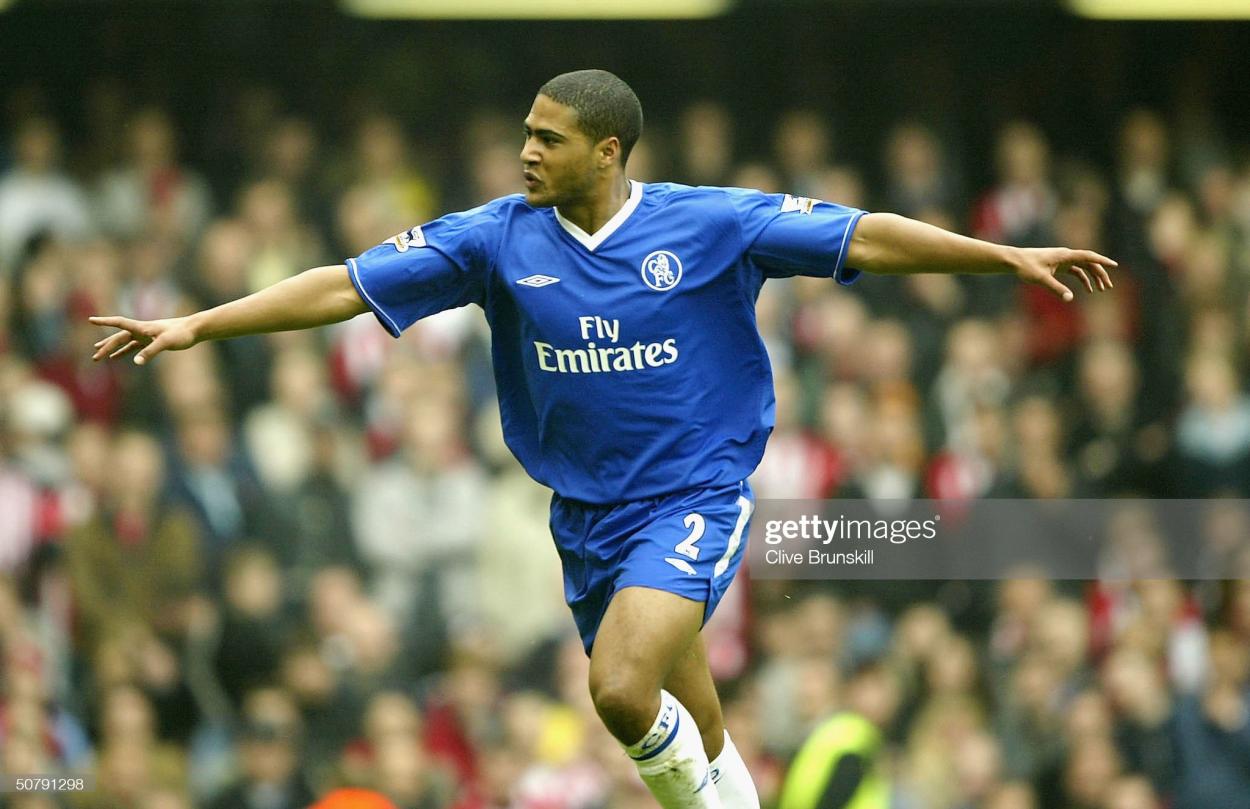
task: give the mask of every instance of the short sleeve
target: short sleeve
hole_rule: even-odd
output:
[[[845,266],[847,249],[857,223],[866,211],[810,198],[740,189],[727,189],[742,235],[744,253],[763,270],[765,277],[787,277],[797,275],[834,278],[839,284],[850,285],[861,275],[859,270]]]
[[[389,333],[396,337],[417,320],[439,312],[483,301],[494,236],[498,233],[501,214],[497,205],[489,204],[473,210],[449,215],[398,234],[346,262],[351,280],[358,293]]]

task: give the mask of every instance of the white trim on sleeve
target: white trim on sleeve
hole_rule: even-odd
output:
[[[376,314],[384,319],[390,326],[394,334],[398,334],[402,332],[396,323],[384,309],[374,300],[365,287],[360,277],[357,262],[355,258],[350,258],[346,260],[350,269],[357,288],[364,297],[366,301]]]

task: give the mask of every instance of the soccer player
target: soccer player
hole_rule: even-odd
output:
[[[1112,261],[1089,250],[1012,248],[974,240],[889,213],[870,213],[822,201],[741,189],[701,188],[627,180],[626,161],[643,128],[640,102],[624,81],[602,70],[583,70],[557,76],[541,87],[525,121],[521,165],[526,191],[409,229],[341,265],[314,268],[244,298],[184,317],[155,321],[96,316],[91,322],[120,329],[98,343],[94,358],[119,357],[137,349],[136,364],[207,340],[327,325],[370,311],[394,337],[421,317],[471,303],[481,306],[491,328],[494,370],[506,443],[533,477],[554,490],[550,523],[563,568],[565,596],[590,659],[590,690],[599,716],[637,764],[641,777],[663,807],[757,807],[759,797],[727,732],[699,633],[740,566],[754,501],[746,480],[760,460],[774,417],[770,363],[755,324],[754,303],[766,279],[803,274],[850,284],[863,272],[898,274],[927,272],[1012,273],[1070,300],[1073,294],[1055,275],[1070,272],[1090,292],[1110,288]]]

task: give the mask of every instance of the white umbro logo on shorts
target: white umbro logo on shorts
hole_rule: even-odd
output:
[[[542,287],[559,282],[560,279],[551,276],[540,274],[536,274],[517,280],[517,284],[533,287]]]
[[[690,575],[696,575],[696,571],[689,563],[684,560],[671,557],[665,557],[664,560],[676,568]]]

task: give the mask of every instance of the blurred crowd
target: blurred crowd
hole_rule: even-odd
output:
[[[520,120],[488,111],[470,116],[454,160],[412,148],[415,124],[377,112],[337,139],[269,93],[253,94],[209,154],[191,154],[176,110],[132,104],[119,84],[84,95],[86,127],[71,137],[37,93],[9,103],[0,152],[0,772],[94,772],[96,792],[55,798],[0,796],[12,809],[296,809],[333,785],[375,787],[404,809],[621,809],[653,805],[629,761],[596,719],[546,522],[549,493],[530,481],[502,445],[481,312],[458,309],[421,322],[395,342],[368,316],[315,332],[251,337],[162,356],[149,367],[91,362],[94,312],[161,319],[231,300],[316,265],[337,263],[412,225],[519,189]],[[649,127],[628,168],[634,179],[753,187],[892,211],[1005,244],[1086,246],[1118,259],[1114,292],[1065,303],[1007,278],[867,277],[849,290],[814,278],[768,283],[757,312],[776,372],[777,428],[753,484],[760,498],[1245,497],[1250,493],[1250,401],[1245,390],[1250,307],[1250,161],[1207,110],[1124,109],[1119,131],[1088,133],[1117,158],[1104,166],[1052,152],[1048,133],[1024,119],[1003,126],[986,161],[997,180],[973,188],[936,127],[908,119],[881,133],[879,163],[854,165],[840,157],[830,110],[794,109],[775,121],[767,143],[741,143],[725,106],[707,99]],[[1028,575],[997,583],[799,583],[750,581],[746,568],[705,633],[731,731],[769,807],[805,734],[836,710],[857,706],[888,740],[880,755],[898,809],[1237,809],[1250,805],[1250,572],[1215,570],[1209,582],[1066,583]],[[1250,534],[1250,515],[1235,502],[1204,530],[1239,540]]]

